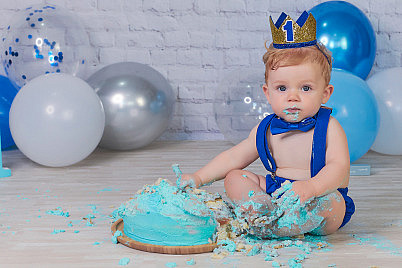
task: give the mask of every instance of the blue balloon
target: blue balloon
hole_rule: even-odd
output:
[[[325,106],[333,108],[332,114],[339,122],[343,128],[347,137],[350,157],[350,161],[353,162],[365,154],[371,147],[375,140],[379,129],[380,117],[375,96],[365,81],[349,72],[335,68],[332,72],[330,84],[334,85],[334,92]]]
[[[11,106],[12,102],[18,91],[13,85],[9,79],[5,77],[0,75],[0,120],[1,142],[1,149],[5,149],[15,145],[10,131],[9,124],[9,113]]]
[[[366,79],[373,65],[376,53],[376,40],[375,33],[371,24],[365,14],[352,4],[342,1],[330,1],[319,4],[310,10],[317,22],[317,39],[322,43],[332,52],[333,62],[333,67],[343,69],[349,71],[363,79]]]

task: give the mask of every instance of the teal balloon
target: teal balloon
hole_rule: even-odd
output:
[[[334,85],[334,91],[329,100],[325,105],[333,109],[332,114],[339,122],[343,128],[347,137],[350,157],[350,161],[353,162],[361,157],[370,149],[374,142],[379,131],[380,117],[375,96],[365,81],[351,73],[343,70],[335,69],[332,71],[330,84]]]
[[[18,91],[18,89],[14,87],[10,80],[6,77],[0,75],[0,120],[1,142],[1,150],[5,149],[15,145],[14,141],[11,135],[9,124],[9,112],[13,101]]]
[[[317,40],[324,44],[332,53],[333,60],[333,67],[343,69],[353,73],[363,79],[366,79],[372,68],[375,59],[376,51],[376,37],[372,26],[369,20],[363,12],[355,6],[349,3],[342,1],[330,1],[319,4],[310,10],[317,22]]]

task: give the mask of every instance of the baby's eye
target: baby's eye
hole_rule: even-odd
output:
[[[303,86],[302,89],[303,91],[307,91],[311,90],[311,87],[309,86]]]
[[[279,86],[278,89],[280,91],[286,91],[286,87],[284,86]]]

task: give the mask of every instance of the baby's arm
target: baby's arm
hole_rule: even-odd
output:
[[[258,158],[258,153],[256,147],[256,136],[257,126],[251,130],[249,137],[244,140],[235,146],[219,154],[206,165],[194,173],[192,174],[183,174],[182,179],[187,180],[193,179],[197,187],[210,183],[210,182],[222,179],[232,170],[237,169],[242,169],[246,167],[253,162]]]
[[[308,180],[308,183],[311,188],[313,195],[317,197],[325,195],[334,191],[340,187],[346,187],[349,179],[350,165],[349,153],[348,148],[346,135],[340,124],[335,118],[331,117],[328,125],[327,136],[326,164],[316,176]],[[306,196],[307,199],[311,197]]]

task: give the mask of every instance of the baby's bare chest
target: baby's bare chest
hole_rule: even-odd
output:
[[[278,169],[293,169],[310,170],[310,163],[312,148],[313,130],[307,132],[303,132],[295,131],[282,134],[274,135],[269,134],[268,138],[270,147],[271,153],[274,159]]]

